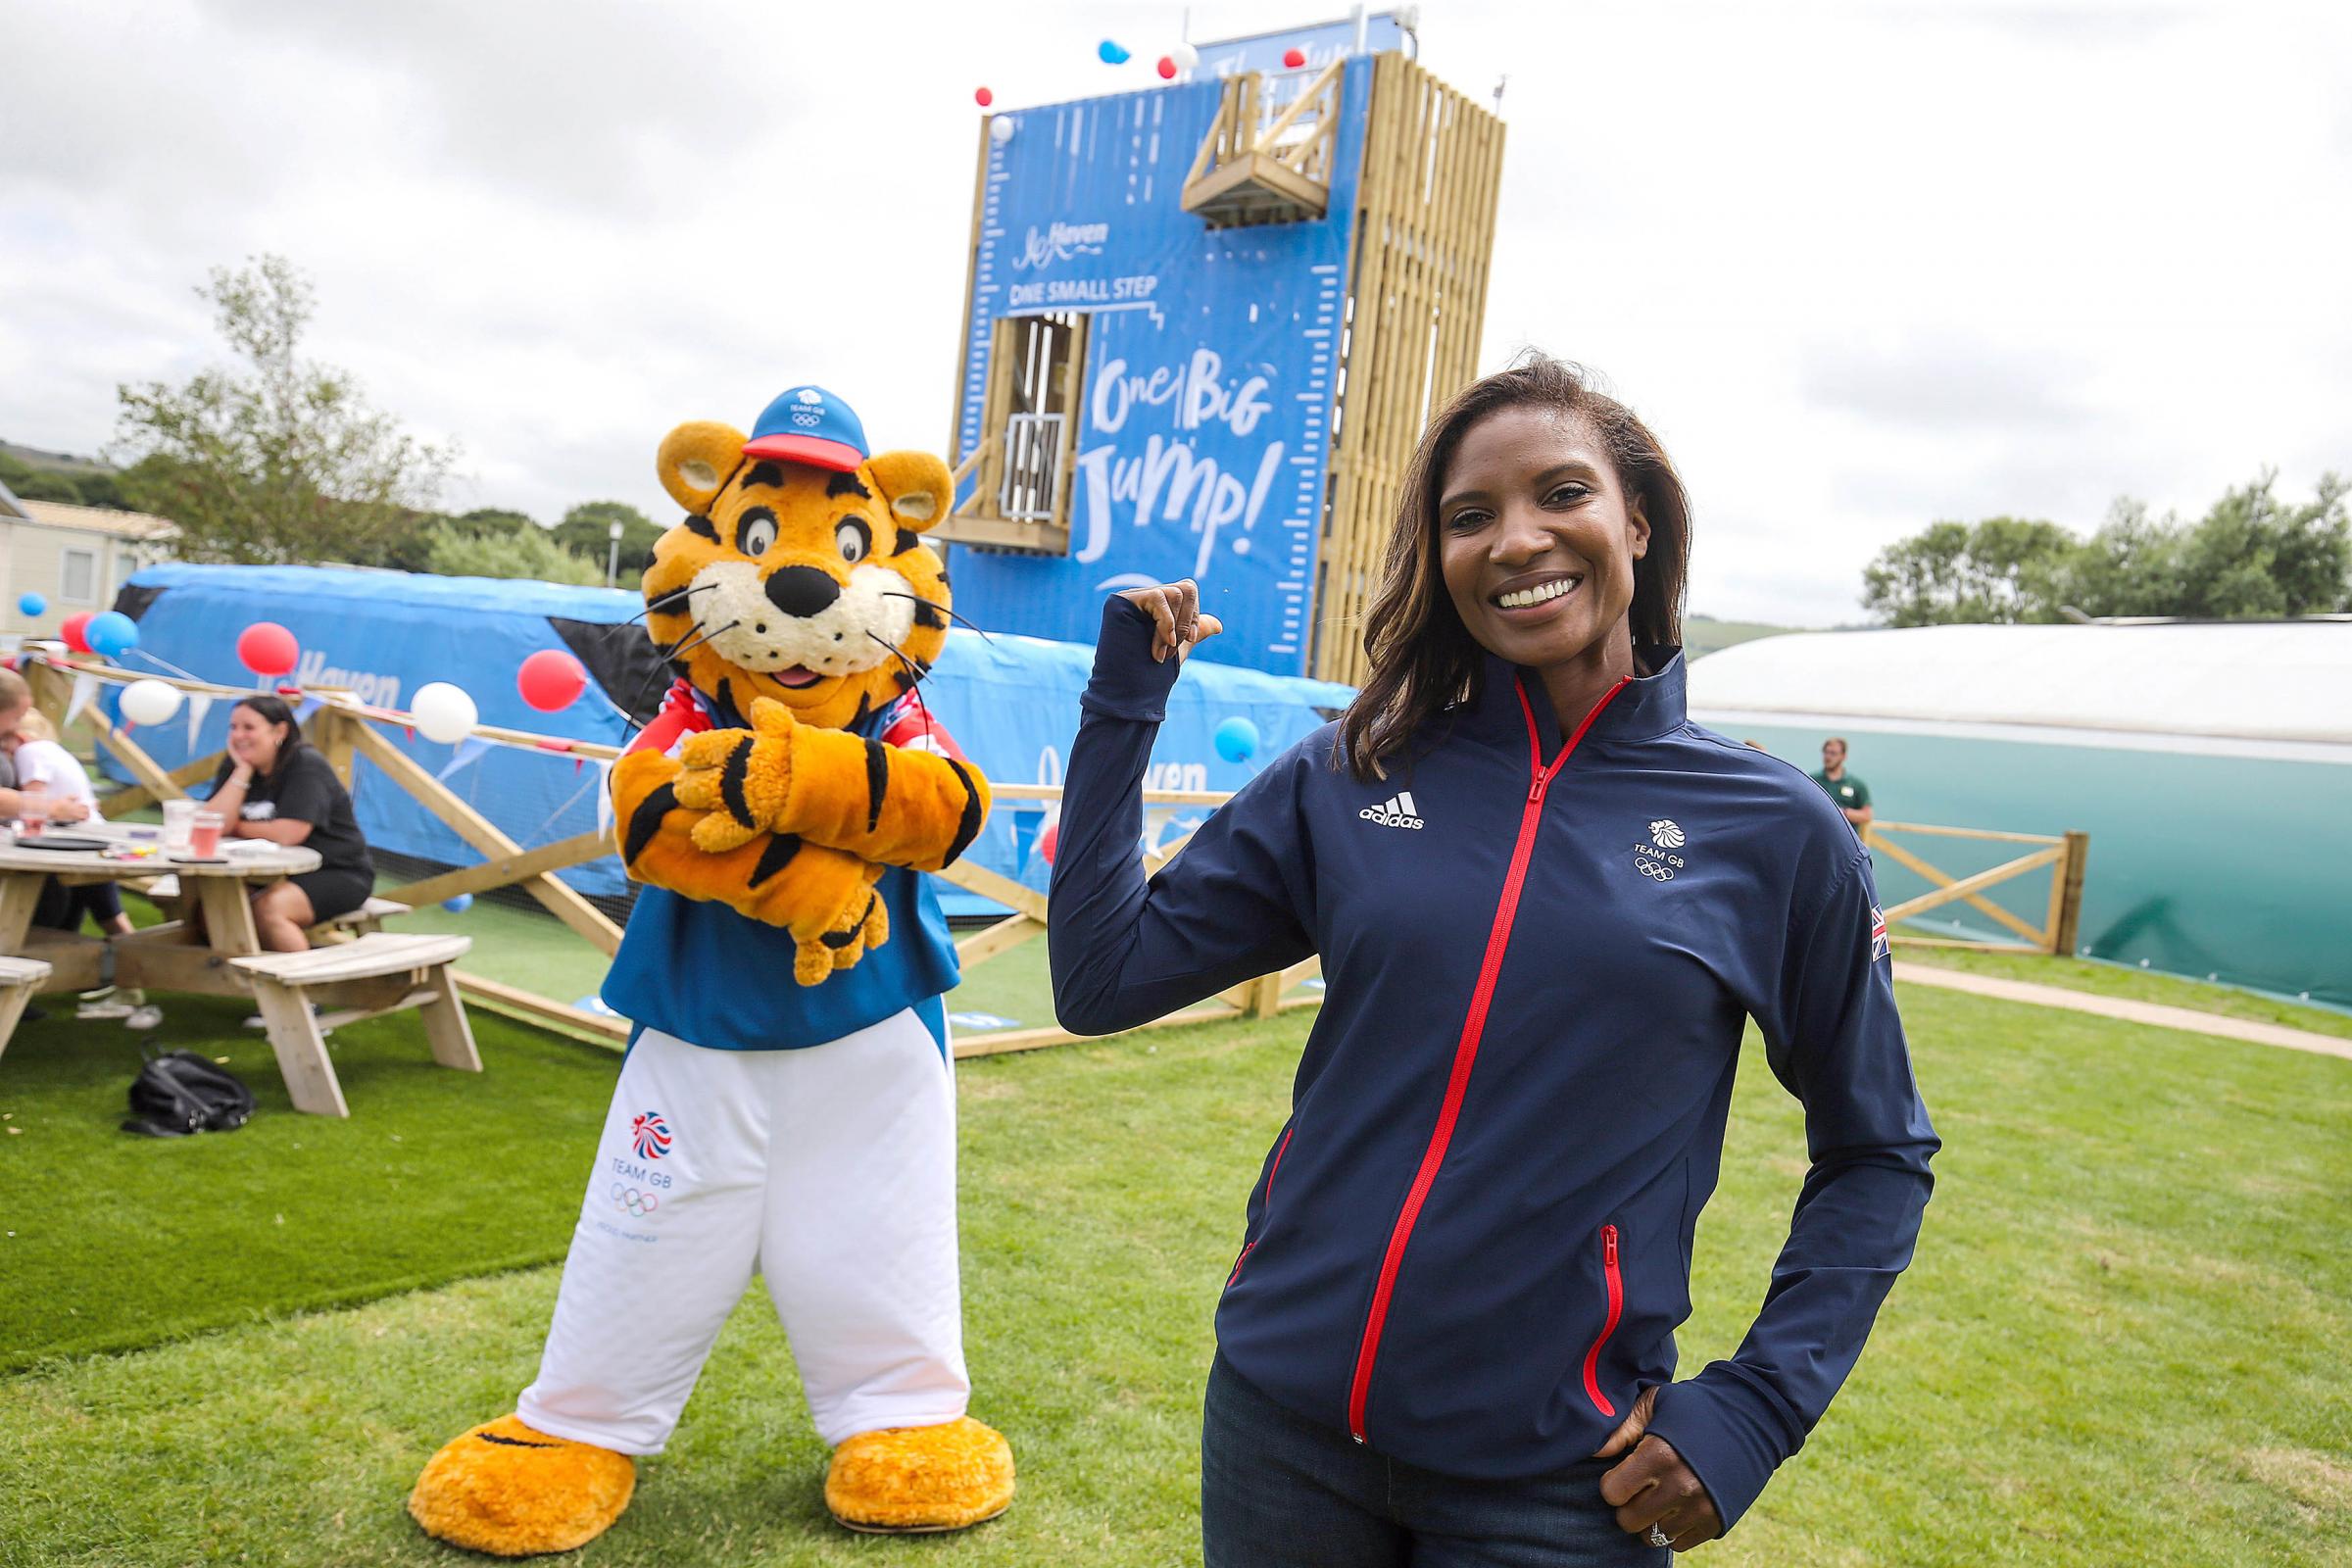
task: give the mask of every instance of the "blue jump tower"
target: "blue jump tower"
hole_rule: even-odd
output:
[[[958,506],[934,536],[950,541],[956,600],[981,625],[1043,637],[1091,641],[1104,592],[1191,575],[1228,629],[1202,656],[1274,672],[1353,681],[1362,673],[1361,626],[1403,466],[1430,409],[1474,376],[1502,151],[1501,122],[1420,68],[1396,18],[1385,16],[1200,46],[1196,77],[1148,90],[994,114],[982,125],[954,435]]]

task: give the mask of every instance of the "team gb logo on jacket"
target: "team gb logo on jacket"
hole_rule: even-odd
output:
[[[1642,874],[1655,882],[1671,881],[1686,865],[1685,858],[1673,852],[1686,846],[1688,837],[1684,829],[1669,817],[1651,820],[1647,825],[1648,842],[1636,842],[1634,846],[1635,866]]]

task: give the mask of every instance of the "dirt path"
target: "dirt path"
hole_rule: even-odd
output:
[[[2078,1011],[2155,1026],[2291,1049],[2352,1060],[2352,1040],[2282,1026],[2161,1004],[1899,961],[1893,969],[1899,982],[1945,988],[1997,999]]]

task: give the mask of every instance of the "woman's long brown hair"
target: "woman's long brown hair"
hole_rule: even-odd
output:
[[[1635,588],[1628,618],[1635,645],[1679,645],[1690,542],[1689,505],[1683,485],[1659,441],[1629,408],[1593,388],[1583,368],[1531,350],[1512,366],[1462,390],[1431,420],[1407,468],[1376,596],[1365,620],[1363,643],[1372,671],[1344,715],[1333,761],[1366,780],[1385,777],[1384,760],[1397,754],[1446,706],[1470,695],[1482,668],[1483,651],[1462,624],[1442,578],[1437,520],[1445,469],[1465,432],[1480,419],[1506,408],[1537,407],[1581,420],[1598,436],[1630,500],[1650,526],[1647,551],[1635,564]]]

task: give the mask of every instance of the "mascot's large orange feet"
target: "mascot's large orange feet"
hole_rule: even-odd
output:
[[[615,1451],[541,1434],[511,1414],[471,1430],[449,1443],[426,1464],[408,1501],[409,1512],[428,1534],[456,1545],[500,1556],[522,1556],[572,1549],[602,1534],[626,1508],[636,1480],[632,1459]]]
[[[992,1428],[966,1417],[938,1426],[885,1429],[853,1436],[835,1450],[825,1488],[826,1503],[838,1522],[851,1529],[870,1533],[929,1533],[958,1530],[997,1517],[1010,1505],[1015,1487],[1012,1453],[1004,1438]]]

